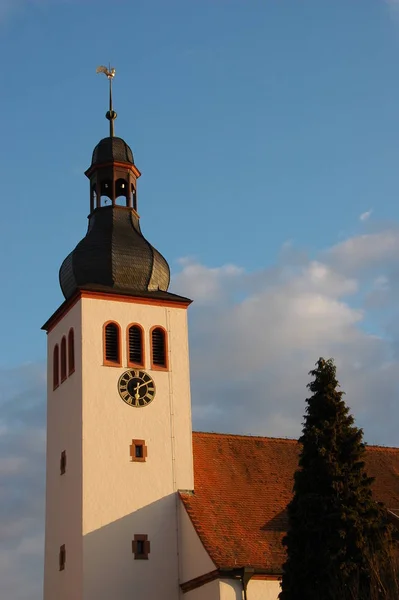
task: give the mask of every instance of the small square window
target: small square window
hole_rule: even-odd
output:
[[[65,569],[66,559],[66,551],[65,544],[64,544],[60,547],[59,556],[59,570],[61,571]]]
[[[65,475],[67,462],[66,451],[62,451],[60,461],[60,473],[62,476],[64,473]]]
[[[135,534],[132,543],[132,551],[134,555],[135,560],[148,560],[149,555],[150,551],[150,543],[148,540],[148,535],[142,534]]]
[[[145,440],[141,440],[133,439],[130,448],[130,454],[132,462],[146,462],[147,452],[147,447],[145,443]]]

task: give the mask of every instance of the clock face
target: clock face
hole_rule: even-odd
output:
[[[145,371],[137,369],[130,369],[122,374],[118,382],[118,390],[121,397],[124,402],[133,407],[143,407],[150,403],[155,398],[155,384],[152,378]]]

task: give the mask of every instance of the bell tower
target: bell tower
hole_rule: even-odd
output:
[[[130,148],[123,139],[115,137],[112,86],[115,70],[102,67],[97,70],[107,75],[110,87],[110,105],[106,116],[110,123],[110,135],[99,142],[93,152],[91,164],[85,174],[89,180],[90,204],[87,233],[62,263],[59,274],[60,284],[65,300],[42,328],[47,331],[48,353],[46,517],[44,600],[127,600],[152,599],[175,600],[179,599],[178,520],[178,489],[193,489],[193,479],[187,309],[191,300],[168,292],[170,272],[167,260],[146,240],[141,231],[137,200],[137,181],[140,175]]]

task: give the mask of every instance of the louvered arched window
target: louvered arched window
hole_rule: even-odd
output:
[[[53,351],[53,389],[56,389],[59,385],[59,348],[58,344],[56,344]]]
[[[164,328],[157,326],[151,329],[151,365],[153,369],[160,369],[164,370],[168,368],[167,359],[167,334]]]
[[[104,325],[104,334],[103,338],[104,350],[104,364],[111,366],[120,366],[121,362],[120,341],[120,328],[118,324],[114,322],[109,322]]]
[[[74,341],[74,331],[72,327],[69,331],[68,336],[68,375],[71,375],[75,370],[75,362]]]
[[[61,341],[61,370],[60,368],[61,374],[61,383],[66,380],[67,374],[67,348],[66,337],[64,336]]]
[[[143,328],[137,324],[133,324],[128,327],[127,343],[128,351],[128,366],[144,366],[144,343]]]

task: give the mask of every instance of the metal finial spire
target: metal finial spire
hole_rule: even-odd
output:
[[[117,117],[117,113],[113,109],[112,86],[112,81],[116,73],[116,69],[110,66],[108,68],[104,66],[100,66],[96,68],[96,73],[104,73],[107,77],[109,81],[109,110],[106,114],[106,118],[110,121],[110,137],[114,137],[114,121]]]

